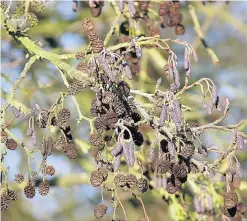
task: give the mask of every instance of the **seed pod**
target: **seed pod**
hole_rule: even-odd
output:
[[[85,56],[83,52],[76,52],[75,57],[77,60],[81,60],[84,59]]]
[[[162,127],[166,124],[165,123],[167,112],[167,108],[166,104],[163,104],[162,107],[160,115],[159,123],[160,127]]]
[[[99,39],[94,40],[92,43],[92,49],[94,53],[99,53],[103,50],[104,44],[102,40],[98,38]]]
[[[90,144],[94,146],[98,146],[102,147],[104,144],[104,142],[99,134],[95,133],[93,134],[91,134],[89,138]]]
[[[67,141],[64,135],[62,133],[58,138],[54,146],[54,147],[56,150],[65,152],[68,148]]]
[[[98,219],[100,219],[105,215],[107,210],[107,206],[104,204],[98,204],[94,209],[94,216]]]
[[[93,17],[97,17],[100,16],[102,9],[101,5],[100,7],[91,8],[91,13]]]
[[[18,197],[17,192],[12,190],[8,190],[8,195],[10,200],[15,201],[19,198]]]
[[[98,171],[102,174],[103,178],[103,181],[107,180],[108,174],[108,173],[107,169],[103,168],[100,168]]]
[[[118,154],[115,158],[113,165],[114,170],[115,172],[118,171],[119,167],[121,163],[121,161],[122,153],[120,154]]]
[[[167,172],[170,172],[171,174],[171,170],[172,166],[170,162],[171,161],[166,160],[162,162],[158,165],[157,169],[157,173],[163,174]]]
[[[180,24],[175,26],[175,31],[176,35],[184,35],[185,31],[185,29],[183,25]]]
[[[126,177],[125,176],[121,174],[117,174],[114,178],[114,182],[117,187],[124,187],[126,184]]]
[[[141,178],[137,180],[137,187],[139,191],[139,192],[143,193],[147,191],[149,186],[148,184],[148,180],[144,178]]]
[[[105,116],[99,116],[101,117],[97,117],[94,122],[94,126],[97,131],[101,133],[102,132],[105,130],[106,130],[107,126],[106,124],[106,120]]]
[[[21,184],[24,180],[24,175],[22,174],[16,174],[15,177],[15,182],[18,182],[16,183]]]
[[[172,177],[167,179],[167,184],[166,189],[168,193],[172,194],[176,192],[180,189],[181,184],[180,180],[172,176],[170,176]]]
[[[84,90],[88,85],[86,81],[82,81],[76,80],[70,84],[68,88],[68,94],[72,96],[73,96],[80,92]]]
[[[13,139],[7,139],[6,144],[5,142],[5,147],[6,145],[7,149],[11,150],[15,150],[18,146],[17,142]]]
[[[70,118],[71,114],[69,110],[65,108],[64,108],[60,110],[58,114],[58,119],[60,123],[61,124],[65,123]]]
[[[121,94],[127,96],[130,94],[130,87],[127,82],[123,81],[120,81],[118,84],[118,89]]]
[[[103,182],[104,180],[103,173],[102,173],[99,171],[94,171],[91,173],[90,180],[91,184],[95,187],[96,187],[100,186]]]
[[[49,190],[49,183],[46,181],[42,181],[39,186],[39,191],[40,195],[45,196],[48,194]]]
[[[3,212],[7,210],[10,206],[11,200],[10,200],[8,195],[4,194],[2,194],[1,197],[1,211]]]
[[[119,143],[117,142],[115,147],[113,149],[111,153],[113,156],[116,156],[120,154],[120,152],[121,154],[123,150],[123,146]]]
[[[50,175],[48,176],[53,176],[55,173],[55,168],[52,166],[47,166],[46,169],[46,174]]]
[[[195,151],[195,147],[193,143],[190,141],[186,142],[186,145],[182,148],[180,153],[179,154],[185,158],[189,158],[193,156]]]
[[[73,143],[68,143],[70,144],[66,144],[68,145],[68,149],[65,151],[65,155],[70,159],[74,159],[77,158],[78,154],[78,151],[75,144]]]
[[[185,167],[182,165],[177,163],[175,164],[174,164],[172,168],[172,172],[176,178],[183,179],[187,177],[187,171]]]
[[[82,21],[82,25],[86,32],[87,31],[92,31],[94,29],[94,25],[93,21],[87,18],[86,18]]]
[[[77,66],[77,70],[85,73],[88,73],[88,68],[87,63],[83,62],[80,62]]]
[[[26,187],[25,185],[24,192],[25,196],[30,199],[31,197],[32,199],[35,195],[35,187],[32,185],[27,185]]]
[[[136,186],[137,184],[137,179],[135,175],[133,174],[128,174],[125,178],[127,187],[130,188],[132,188]]]
[[[232,208],[237,206],[238,201],[238,197],[236,193],[234,192],[229,192],[225,194],[224,197],[224,206],[228,209]]]

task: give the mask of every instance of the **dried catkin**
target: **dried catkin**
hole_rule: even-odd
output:
[[[134,17],[136,13],[136,10],[134,4],[134,0],[128,0],[128,6],[131,17]]]
[[[122,153],[123,149],[123,148],[122,144],[118,143],[116,143],[116,145],[113,149],[111,153],[113,156],[117,156],[118,154]]]
[[[155,153],[154,149],[155,151],[154,147],[150,147],[148,153],[148,159],[150,159],[152,161],[153,160],[155,155]]]
[[[216,104],[217,98],[217,89],[216,85],[213,85],[212,90],[212,98],[211,96],[212,100],[212,103],[215,104]]]
[[[118,6],[121,13],[123,12],[124,8],[124,0],[120,0],[118,1],[117,2]]]
[[[165,123],[167,112],[167,108],[166,104],[163,104],[162,107],[160,115],[159,123],[160,127],[162,127],[166,124]]]
[[[118,171],[121,161],[122,154],[120,154],[116,156],[114,160],[113,167],[115,172]]]

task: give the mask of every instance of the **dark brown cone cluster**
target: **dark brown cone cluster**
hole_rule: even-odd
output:
[[[9,190],[8,188],[7,193],[8,194],[4,193],[1,196],[1,211],[3,212],[7,210],[10,206],[12,201],[16,201],[18,198],[17,192],[12,190]]]
[[[235,216],[237,211],[238,197],[236,193],[234,192],[229,192],[225,194],[224,199],[224,214],[229,217],[233,217]]]
[[[139,192],[143,193],[147,191],[149,187],[149,185],[148,180],[144,178],[141,178],[137,180],[137,188],[139,191]]]
[[[46,167],[46,174],[50,176],[53,176],[55,173],[55,168],[54,167],[49,165],[49,166]]]
[[[104,204],[98,204],[94,209],[94,216],[98,219],[100,219],[105,215],[107,210],[107,206]]]
[[[161,15],[162,21],[168,20],[166,24],[170,27],[175,27],[175,31],[176,35],[182,35],[185,33],[185,29],[183,25],[181,24],[182,20],[182,15],[180,11],[180,5],[179,1],[175,1],[177,2],[161,2],[160,4],[159,13],[160,17]]]
[[[84,90],[88,85],[87,82],[83,81],[76,80],[74,81],[69,85],[68,92],[69,95],[73,96]]]
[[[22,174],[16,174],[15,177],[15,182],[19,183],[20,185],[24,180],[24,175]]]
[[[35,195],[35,187],[32,185],[28,185],[24,187],[24,193],[26,197],[30,199],[34,197]]]
[[[42,181],[39,185],[39,191],[40,195],[45,196],[49,193],[49,183],[46,181]]]
[[[15,150],[18,146],[17,142],[13,139],[7,139],[5,143],[5,145],[7,148],[7,149],[11,150]]]
[[[90,140],[91,144],[95,146],[99,144],[102,145],[102,142],[100,137],[102,132],[116,129],[116,124],[119,119],[123,119],[129,122],[137,122],[141,120],[140,116],[137,112],[136,108],[133,102],[127,98],[130,92],[130,88],[128,84],[124,81],[120,81],[116,86],[115,90],[109,91],[108,90],[99,92],[96,94],[96,98],[92,100],[91,105],[91,109],[90,111],[93,117],[97,117],[94,121],[94,126],[98,133],[91,135]],[[134,126],[127,126],[132,136],[134,142],[137,146],[141,146],[143,142],[143,138],[142,134],[138,131],[138,127]],[[129,139],[130,137],[126,130],[124,139]]]
[[[108,177],[108,173],[106,169],[101,168],[101,169],[92,172],[90,177],[90,181],[93,186],[96,187],[100,186],[107,178]]]
[[[94,31],[94,25],[93,21],[90,20],[86,18],[82,21],[82,25],[84,29],[87,33],[88,37],[91,42],[92,49],[94,53],[98,53],[102,51],[104,47],[104,42],[100,39],[99,38]],[[95,17],[99,16],[101,9],[103,5],[103,1],[98,1],[98,3],[94,3],[95,7],[91,7],[92,11],[92,13],[94,12],[96,16]],[[82,68],[81,66],[80,64],[82,63],[79,63],[79,69],[87,69],[87,67],[85,63]],[[99,13],[99,14],[96,13],[100,12]]]
[[[2,196],[1,194],[1,211],[4,212],[5,211],[10,207],[11,201],[8,195],[7,194],[3,194]]]
[[[117,187],[122,187],[133,188],[137,186],[137,181],[138,183],[136,176],[133,174],[127,174],[126,176],[122,174],[117,174],[114,178],[114,182]]]

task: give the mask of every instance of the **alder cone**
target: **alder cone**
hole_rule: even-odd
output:
[[[172,168],[172,172],[176,178],[180,178],[183,179],[187,177],[187,171],[185,167],[183,165],[179,164],[175,163],[177,164],[174,164]]]
[[[94,31],[89,31],[88,33],[88,37],[91,42],[92,42],[98,39],[98,37]]]
[[[147,191],[149,187],[148,180],[144,178],[141,178],[137,180],[137,187],[139,191],[139,192],[143,193]]]
[[[49,193],[49,183],[46,181],[42,181],[39,186],[39,191],[40,195],[45,196]]]
[[[17,192],[12,190],[8,190],[8,196],[10,200],[15,201],[19,198],[18,197]]]
[[[238,197],[236,193],[234,192],[228,192],[230,193],[226,193],[224,197],[224,206],[228,209],[235,207],[236,207],[236,206],[238,202]]]
[[[47,166],[46,169],[46,174],[50,175],[48,176],[53,176],[55,173],[55,168],[52,166]]]
[[[99,134],[93,133],[95,134],[91,134],[89,138],[90,144],[94,146],[100,146],[104,144],[104,143]]]
[[[104,46],[104,44],[102,40],[98,38],[99,39],[97,39],[93,41],[92,42],[92,49],[94,53],[98,53],[102,51]]]
[[[83,62],[80,62],[77,66],[77,70],[81,71],[85,73],[88,73],[88,68],[87,63]]]
[[[171,172],[171,163],[168,161],[163,161],[163,162],[159,164],[157,168],[157,172],[163,174],[167,172]]]
[[[107,206],[104,204],[98,204],[94,209],[94,216],[98,219],[100,219],[105,215],[107,210]]]
[[[7,149],[11,150],[15,150],[16,149],[18,145],[16,141],[13,139],[7,139],[6,143],[5,144],[7,148]]]
[[[90,31],[94,29],[94,25],[93,21],[87,18],[86,18],[82,21],[82,25],[85,30],[86,31]]]
[[[114,178],[114,182],[116,186],[120,187],[124,187],[126,184],[126,177],[125,176],[121,174],[117,174]]]
[[[10,206],[11,201],[8,195],[4,194],[2,195],[1,196],[1,211],[3,212],[7,210]]]
[[[91,174],[90,179],[90,183],[91,181],[92,186],[97,187],[101,185],[103,183],[104,179],[103,173],[99,171],[93,171]]]
[[[73,159],[77,158],[78,155],[78,151],[75,144],[74,143],[70,143],[68,144],[68,148],[65,152],[65,154],[69,159]]]
[[[19,183],[20,185],[24,180],[24,175],[22,174],[16,174],[15,177],[15,182]]]
[[[25,185],[24,192],[25,196],[30,199],[34,197],[35,195],[35,187],[32,185],[27,185],[26,187]]]
[[[103,181],[105,181],[106,180],[108,176],[108,172],[107,169],[101,168],[98,170],[102,175],[103,177]]]
[[[132,188],[136,186],[137,184],[137,179],[135,175],[133,174],[128,174],[125,178],[127,186],[130,188]]]

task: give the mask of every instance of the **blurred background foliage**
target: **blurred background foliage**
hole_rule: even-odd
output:
[[[190,78],[191,83],[203,77],[208,77],[214,80],[219,90],[220,98],[228,97],[232,103],[229,115],[223,124],[233,124],[247,117],[247,76],[246,72],[247,50],[247,19],[246,14],[247,2],[226,2],[207,3],[205,7],[200,2],[182,2],[183,21],[186,31],[183,36],[176,36],[173,28],[160,28],[162,38],[180,39],[193,45],[199,57],[199,62],[193,65],[192,74]],[[100,190],[89,185],[89,172],[95,169],[95,164],[90,156],[90,147],[87,142],[90,129],[88,124],[85,120],[76,126],[76,120],[78,116],[71,98],[66,98],[65,107],[69,108],[72,113],[71,125],[73,125],[73,133],[80,151],[80,157],[73,161],[69,160],[60,153],[54,153],[48,159],[48,165],[53,165],[56,170],[55,176],[49,179],[52,186],[49,195],[44,198],[38,194],[31,200],[26,199],[23,193],[23,186],[14,184],[14,175],[25,170],[27,166],[27,157],[24,150],[20,148],[16,151],[9,151],[5,159],[5,164],[8,168],[9,182],[13,184],[13,188],[20,191],[19,198],[8,211],[2,214],[2,221],[9,221],[19,220],[32,221],[36,220],[45,221],[84,221],[95,220],[93,213],[93,207],[101,201]],[[116,19],[116,13],[107,1],[100,17],[92,18],[91,12],[87,2],[80,2],[79,12],[72,12],[72,1],[47,1],[43,11],[37,14],[40,23],[27,32],[31,39],[39,41],[44,49],[58,54],[75,53],[85,48],[88,42],[80,23],[83,18],[91,18],[95,23],[97,32],[103,39]],[[30,108],[36,103],[43,107],[50,107],[55,101],[60,91],[67,91],[58,70],[46,60],[40,60],[33,65],[17,91],[14,98]],[[5,99],[10,89],[18,78],[28,59],[25,56],[27,51],[2,29],[1,36],[1,106],[5,105]],[[160,77],[163,79],[161,87],[165,90],[168,85],[167,79],[163,71],[163,67],[166,63],[167,55],[155,49],[149,50],[144,49],[144,56],[141,61],[141,71],[130,83],[133,89],[148,92],[153,92],[156,80]],[[183,98],[183,102],[194,108],[195,112],[188,112],[185,117],[190,121],[197,122],[201,125],[213,121],[221,113],[213,112],[210,116],[201,106],[202,97],[197,87],[187,93]],[[168,206],[157,191],[149,191],[142,196],[151,220],[171,220],[172,208]],[[188,4],[194,5],[207,42],[217,55],[220,61],[218,65],[213,64],[211,59],[196,35],[191,17],[188,11]],[[120,197],[124,205],[130,220],[136,220],[141,217],[143,212],[140,203],[128,193],[121,192]],[[203,140],[206,146],[216,145],[222,149],[226,149],[232,137],[230,133],[207,131],[204,135]],[[10,130],[31,149],[32,147],[31,140],[25,136],[29,121],[22,119],[11,124]],[[94,95],[91,91],[87,90],[77,96],[84,115],[90,117],[90,103]],[[246,150],[236,154],[241,161],[244,176],[243,180],[247,182],[247,154]],[[182,74],[184,48],[180,45],[172,45],[179,58],[179,65]],[[109,207],[107,214],[102,220],[111,220],[112,210],[110,203],[111,195],[105,192],[104,195],[106,203]],[[240,191],[241,201],[247,203],[246,187],[244,181]],[[74,66],[78,65],[76,59],[65,60]],[[209,162],[214,159],[217,155],[209,155]],[[119,207],[117,213],[120,218],[123,214]],[[32,168],[37,170],[37,165],[32,161]],[[38,139],[41,140],[42,134],[39,129]],[[6,115],[9,120],[12,116],[10,112]],[[194,210],[191,202],[189,209]],[[36,158],[41,161],[40,155]],[[114,45],[114,40],[109,44]],[[247,132],[246,128],[241,129]]]

